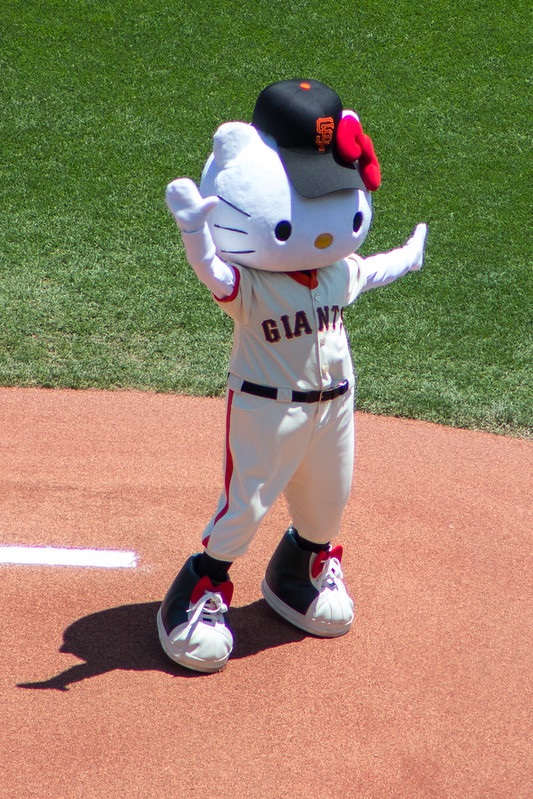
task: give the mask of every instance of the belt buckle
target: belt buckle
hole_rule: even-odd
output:
[[[319,394],[318,401],[319,403],[331,400],[335,397],[335,387],[329,387],[327,388],[323,388],[319,390]]]

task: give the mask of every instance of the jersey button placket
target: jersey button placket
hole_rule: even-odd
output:
[[[317,352],[320,384],[323,388],[329,386],[331,378],[328,364],[324,362],[324,355],[327,355],[326,351],[327,337],[327,331],[318,331],[318,314],[317,307],[321,300],[321,294],[318,290],[312,293],[313,303],[313,308],[315,319],[315,323],[317,326],[317,339],[318,345]]]

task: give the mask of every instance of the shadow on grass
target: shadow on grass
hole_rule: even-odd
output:
[[[69,685],[116,670],[149,671],[153,670],[176,676],[191,678],[205,676],[173,664],[162,651],[158,640],[156,618],[160,602],[152,602],[114,607],[81,618],[66,628],[59,652],[72,654],[84,661],[47,680],[17,684],[22,688],[67,691]],[[235,644],[231,660],[245,658],[267,649],[302,640],[307,636],[282,620],[270,609],[263,599],[244,607],[231,608],[228,615],[228,625],[234,634]]]

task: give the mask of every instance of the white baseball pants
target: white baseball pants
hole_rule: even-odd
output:
[[[204,531],[202,541],[211,557],[231,562],[246,552],[262,520],[281,494],[285,493],[293,525],[303,537],[315,543],[324,544],[338,534],[342,517],[351,489],[354,459],[354,422],[353,389],[331,401],[306,404],[286,403],[250,395],[228,389],[226,406],[226,436],[224,462],[224,485],[216,512]]]

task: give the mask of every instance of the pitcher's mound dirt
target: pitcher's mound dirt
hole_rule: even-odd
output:
[[[531,795],[531,486],[532,443],[416,422],[358,415],[357,474],[344,525],[345,577],[358,605],[358,617],[350,635],[334,641],[307,637],[275,617],[260,597],[259,587],[267,561],[288,521],[283,501],[271,513],[246,556],[231,570],[236,589],[231,616],[237,647],[225,671],[204,677],[178,669],[160,653],[155,630],[157,605],[185,557],[198,548],[199,535],[216,502],[220,488],[224,401],[132,392],[85,392],[2,389],[0,393],[0,543],[136,550],[141,560],[135,570],[2,565],[2,795],[9,799],[322,799],[326,797],[373,799],[525,799]]]

